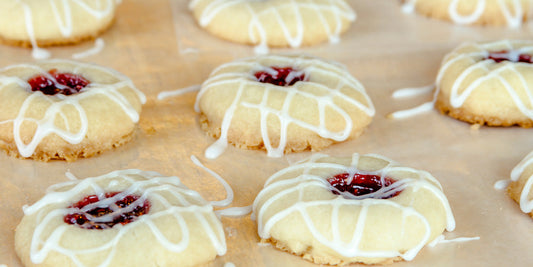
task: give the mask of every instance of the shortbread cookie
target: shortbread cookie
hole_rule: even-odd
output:
[[[214,158],[221,154],[229,142],[241,148],[256,149],[266,149],[270,157],[281,157],[284,153],[308,150],[319,150],[336,142],[340,142],[359,135],[371,121],[375,111],[372,103],[363,86],[339,64],[305,56],[276,56],[272,55],[245,59],[225,64],[217,68],[203,84],[197,97],[196,110],[202,113],[202,128],[219,140],[206,151],[206,157]]]
[[[196,192],[189,189],[181,183],[178,177],[164,177],[157,173],[137,170],[114,171],[101,176],[66,182],[52,186],[44,197],[31,206],[23,208],[25,215],[15,231],[15,247],[18,255],[25,266],[102,266],[180,266],[194,266],[211,261],[218,255],[226,254],[226,245],[223,227],[213,211],[213,207]]]
[[[523,22],[531,18],[533,14],[533,0],[403,0],[404,4],[403,9],[407,12],[415,11],[429,17],[451,21],[457,24],[464,25],[493,25],[513,27],[517,27],[521,26]]]
[[[486,124],[492,126],[507,126],[518,125],[524,127],[533,127],[533,41],[512,41],[506,40],[489,43],[471,43],[463,44],[447,55],[442,63],[436,82],[437,89],[436,108],[452,117],[468,122],[478,124]]]
[[[36,63],[15,65],[0,69],[0,148],[15,156],[46,161],[53,159],[64,159],[70,162],[81,157],[88,157],[120,145],[131,139],[137,124],[142,105],[145,101],[145,97],[134,85],[130,79],[113,70],[96,65],[64,60],[50,60]]]
[[[311,45],[328,40],[335,43],[341,34],[347,30],[356,17],[355,13],[344,0],[270,0],[266,1],[246,0],[227,1],[213,0],[192,0],[189,5],[200,26],[204,28],[212,34],[224,39],[239,43],[258,45],[262,47],[298,47],[304,45]]]
[[[258,226],[258,234],[263,240],[274,243],[277,247],[319,264],[345,264],[358,262],[369,264],[390,263],[397,260],[412,260],[425,245],[439,237],[445,229],[451,232],[455,227],[455,221],[448,202],[438,181],[427,172],[401,166],[382,156],[371,154],[363,155],[355,154],[351,157],[340,158],[317,154],[309,159],[282,170],[270,177],[254,202],[253,209]]]
[[[29,47],[34,46],[46,46],[79,43],[82,40],[94,38],[109,27],[113,21],[116,7],[116,0],[111,0],[4,0],[0,2],[0,40],[11,44]]]
[[[529,214],[533,219],[533,152],[531,152],[512,170],[511,175],[511,182],[507,189],[509,196],[519,204],[520,208],[523,212]]]

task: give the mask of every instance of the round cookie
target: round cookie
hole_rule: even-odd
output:
[[[217,158],[229,143],[241,148],[256,149],[266,149],[269,157],[281,157],[285,153],[309,150],[318,150],[336,142],[340,142],[359,135],[371,121],[375,112],[374,107],[363,86],[339,64],[305,56],[284,56],[270,55],[239,60],[222,65],[213,71],[202,87],[198,95],[195,107],[201,114],[202,128],[219,140],[206,151],[206,158]]]
[[[533,0],[440,0],[403,0],[403,7],[404,11],[409,12],[415,11],[423,15],[434,18],[451,21],[457,24],[464,25],[489,25],[514,27],[520,27],[522,23],[532,17]]]
[[[164,177],[157,173],[137,170],[126,170],[112,172],[101,176],[66,182],[52,186],[44,197],[31,206],[23,208],[25,215],[15,231],[15,250],[25,266],[170,266],[194,266],[211,261],[218,255],[223,255],[226,251],[225,237],[222,225],[214,213],[212,205],[201,197],[197,192],[189,189],[181,183],[178,177]]]
[[[311,45],[325,41],[336,42],[341,34],[347,30],[356,17],[355,13],[344,0],[269,0],[265,1],[245,0],[228,1],[210,0],[192,0],[189,5],[199,25],[215,36],[234,42],[255,45],[262,47],[299,47],[303,45]]]
[[[9,44],[24,46],[29,47],[58,45],[78,43],[83,40],[94,38],[108,28],[112,23],[114,19],[116,4],[116,0],[64,0],[60,1],[54,0],[5,0],[0,2],[0,40]]]
[[[89,157],[127,142],[131,139],[137,124],[142,105],[145,101],[145,95],[138,90],[130,79],[111,69],[91,64],[62,60],[50,60],[34,63],[22,64],[9,66],[0,70],[0,148],[15,156],[45,161],[53,159],[63,159],[70,161],[83,157]]]
[[[512,170],[511,175],[511,182],[508,187],[507,191],[510,197],[518,203],[522,212],[529,214],[533,219],[533,152],[531,152]]]
[[[382,156],[371,154],[362,155],[354,154],[350,157],[339,158],[317,154],[309,159],[282,170],[271,176],[255,200],[253,206],[253,213],[258,225],[258,233],[262,240],[274,243],[277,247],[319,264],[339,265],[353,263],[377,264],[390,263],[397,260],[412,260],[423,246],[439,237],[445,229],[452,231],[455,227],[455,221],[448,202],[438,181],[427,172],[401,166]]]
[[[467,43],[460,46],[446,56],[443,61],[436,82],[437,89],[435,107],[443,113],[460,120],[477,124],[486,124],[490,126],[508,126],[517,125],[528,128],[533,126],[533,63],[533,41],[516,41],[504,40],[490,43]]]

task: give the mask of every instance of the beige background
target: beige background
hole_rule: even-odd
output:
[[[427,170],[441,181],[456,217],[457,228],[453,233],[446,233],[446,238],[479,236],[481,240],[462,243],[441,244],[434,248],[424,248],[412,262],[397,263],[393,266],[530,266],[533,259],[533,221],[519,211],[519,207],[502,192],[493,188],[495,181],[508,178],[511,169],[533,148],[532,129],[486,127],[473,131],[469,125],[444,116],[435,111],[405,120],[391,120],[384,118],[390,112],[415,106],[429,100],[429,95],[400,100],[393,99],[390,94],[397,88],[423,86],[433,83],[443,55],[463,41],[472,40],[480,41],[507,38],[532,38],[533,25],[514,30],[503,28],[460,27],[447,23],[401,13],[399,0],[348,0],[358,14],[357,20],[338,45],[325,44],[298,50],[273,50],[273,52],[300,52],[342,62],[365,86],[377,109],[374,121],[360,138],[330,147],[322,152],[334,155],[349,155],[354,152],[382,154],[409,166]],[[181,177],[184,183],[211,200],[223,199],[225,194],[221,185],[189,160],[194,155],[229,182],[236,194],[233,207],[250,205],[268,176],[296,160],[307,157],[309,153],[294,154],[278,159],[267,158],[263,151],[245,151],[231,147],[217,160],[206,160],[202,153],[214,140],[201,131],[193,107],[196,92],[160,101],[156,99],[158,92],[200,84],[217,65],[241,57],[253,55],[252,48],[219,40],[198,28],[189,13],[186,0],[124,0],[119,8],[115,25],[102,36],[106,43],[103,52],[83,60],[115,68],[130,77],[149,99],[142,113],[139,131],[134,141],[120,148],[97,157],[80,160],[74,163],[56,162],[44,163],[11,158],[0,152],[0,263],[13,267],[22,266],[13,250],[14,230],[22,215],[21,206],[35,202],[49,185],[68,180],[64,174],[69,170],[79,177],[97,176],[116,169],[138,168]],[[316,266],[299,258],[269,247],[259,247],[255,224],[248,216],[244,218],[223,218],[227,239],[228,253],[214,261],[210,266],[222,266],[228,261],[240,266]],[[30,50],[0,45],[0,67],[32,60]],[[54,57],[70,58],[72,54],[92,48],[93,42],[75,46],[49,49]]]

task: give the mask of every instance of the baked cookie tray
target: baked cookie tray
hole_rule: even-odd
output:
[[[396,120],[385,118],[391,112],[417,106],[430,100],[431,94],[396,100],[391,95],[398,88],[426,86],[433,83],[443,56],[464,41],[479,41],[511,38],[532,39],[533,24],[518,29],[500,28],[463,27],[401,12],[399,1],[383,0],[358,0],[349,2],[359,17],[338,45],[326,44],[295,50],[273,48],[272,53],[304,53],[340,62],[346,65],[349,71],[364,84],[378,111],[371,125],[360,138],[331,146],[320,152],[337,156],[348,156],[355,152],[381,154],[408,166],[429,171],[441,182],[455,216],[457,228],[452,232],[445,232],[446,239],[479,236],[479,240],[457,243],[448,243],[422,249],[413,262],[395,262],[393,266],[529,266],[533,260],[533,222],[503,191],[494,189],[495,182],[508,178],[512,168],[533,148],[532,129],[475,127],[440,114],[434,110],[411,118]],[[264,151],[241,150],[231,146],[218,159],[210,160],[203,156],[204,150],[215,141],[200,129],[198,115],[193,109],[196,91],[162,100],[157,99],[158,93],[201,84],[215,67],[238,58],[253,56],[253,48],[223,41],[211,36],[197,26],[188,10],[188,1],[145,0],[127,0],[119,6],[115,24],[102,37],[106,44],[101,53],[82,59],[113,68],[130,77],[147,98],[134,141],[99,156],[70,163],[59,161],[45,163],[13,158],[0,152],[0,263],[12,267],[22,266],[14,251],[14,230],[23,215],[22,206],[31,204],[43,196],[48,185],[69,180],[64,174],[69,171],[79,178],[96,176],[115,170],[132,168],[156,171],[166,175],[176,175],[189,187],[200,192],[208,200],[225,199],[225,190],[219,182],[190,160],[193,155],[228,181],[235,193],[234,207],[249,206],[270,175],[296,161],[310,156],[310,152],[286,155],[282,158],[268,158]],[[237,266],[317,266],[298,257],[259,243],[255,222],[248,216],[240,218],[222,217],[228,247],[226,255],[217,258],[208,266],[222,266],[230,261]],[[30,50],[0,45],[0,67],[33,60]],[[81,45],[48,49],[55,58],[71,58],[73,54],[93,48],[93,41]]]

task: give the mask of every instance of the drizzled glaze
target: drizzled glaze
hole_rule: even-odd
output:
[[[475,1],[473,0],[449,0],[448,13],[450,19],[455,23],[465,25],[474,24],[480,20],[488,9],[489,9],[488,4],[497,4],[508,26],[512,28],[520,27],[522,24],[525,17],[531,16],[532,11],[526,8],[533,8],[533,0],[527,0],[528,4],[523,5],[523,0],[502,1],[504,0],[493,1],[481,0],[476,0],[476,5],[474,11],[470,14],[460,14],[458,7],[462,2]],[[422,0],[405,0],[403,7],[404,12],[410,13],[416,10],[417,2]]]
[[[208,2],[207,7],[204,8],[199,19],[200,26],[207,27],[219,13],[224,12],[233,8],[237,10],[248,10],[247,16],[251,17],[248,27],[249,39],[256,45],[256,54],[264,54],[268,53],[269,40],[268,41],[267,25],[274,24],[280,28],[286,41],[291,48],[300,47],[304,38],[304,34],[306,25],[302,13],[307,10],[313,10],[318,14],[315,19],[321,22],[324,30],[327,34],[330,42],[334,43],[338,42],[341,33],[343,20],[354,21],[356,17],[355,13],[344,0],[330,0],[326,2],[315,0],[270,0],[266,1],[248,0],[192,0],[188,8],[193,9],[202,2]],[[332,26],[327,23],[326,18],[332,16],[335,18],[335,22]],[[288,10],[292,11],[290,17],[283,16]]]
[[[62,36],[66,38],[72,37],[74,30],[73,25],[75,19],[71,11],[74,5],[84,10],[86,14],[98,20],[103,20],[112,15],[115,9],[116,0],[99,0],[94,4],[87,4],[85,0],[65,0],[61,1],[49,0],[39,0],[39,5],[49,5],[52,10],[53,19],[48,20],[45,22],[50,23],[50,27],[57,27]],[[38,47],[38,40],[39,33],[35,33],[34,16],[43,8],[33,3],[37,1],[25,0],[16,0],[17,3],[22,6],[24,13],[24,17],[26,32],[32,47],[32,56],[36,59],[45,59],[50,57],[50,52]]]
[[[520,195],[520,209],[525,213],[531,213],[533,210],[533,199],[529,199],[529,194],[531,193],[533,186],[533,175],[531,175],[527,180],[524,185],[522,191]],[[531,152],[512,170],[511,175],[511,181],[515,182],[519,180],[523,176],[526,169],[533,164],[533,152]]]
[[[146,99],[143,93],[136,88],[131,80],[125,76],[113,70],[95,65],[64,60],[48,60],[40,63],[47,64],[51,63],[54,64],[69,65],[73,68],[72,73],[76,73],[85,68],[97,70],[116,77],[119,81],[111,84],[104,84],[94,81],[78,93],[70,96],[65,96],[60,94],[52,96],[46,96],[40,92],[28,93],[26,98],[21,104],[18,114],[14,118],[2,121],[0,121],[0,127],[11,122],[13,125],[13,134],[16,145],[19,152],[22,157],[30,157],[34,153],[36,148],[47,135],[55,134],[70,144],[78,144],[82,142],[88,132],[89,126],[87,115],[81,104],[86,99],[99,95],[104,95],[113,102],[117,104],[134,123],[138,122],[139,118],[139,114],[131,105],[121,91],[126,87],[133,91],[137,96],[141,103],[145,103]],[[31,70],[36,75],[42,75],[55,83],[57,87],[60,87],[54,77],[48,73],[49,70],[41,68],[39,64],[19,64],[0,69],[0,73],[4,73],[19,68]],[[16,86],[25,91],[31,92],[31,89],[27,81],[15,76],[0,75],[0,92],[11,86]],[[44,98],[51,104],[44,113],[43,118],[37,119],[27,115],[34,101],[38,101]],[[22,135],[23,125],[29,122],[36,124],[37,128],[30,141],[26,142],[22,140]],[[70,122],[65,114],[65,107],[73,107],[77,114],[73,120]],[[65,128],[61,128],[55,124],[58,119],[62,120],[65,124]],[[69,130],[74,128],[75,123],[81,124],[77,131]]]
[[[212,205],[206,201],[195,191],[189,189],[183,185],[178,177],[164,177],[157,173],[138,170],[123,170],[96,177],[88,178],[81,180],[64,182],[50,187],[44,197],[31,206],[24,208],[25,216],[36,215],[37,223],[31,242],[30,258],[33,263],[37,264],[42,263],[51,252],[58,252],[68,257],[79,267],[86,266],[80,261],[80,257],[108,250],[107,256],[102,258],[98,266],[104,267],[116,261],[117,244],[123,237],[136,231],[141,227],[149,229],[159,244],[172,253],[178,253],[185,250],[193,237],[190,233],[190,226],[185,220],[192,212],[198,222],[194,227],[201,227],[219,256],[226,253],[224,231],[220,222],[214,214]],[[149,213],[139,217],[136,221],[122,226],[118,225],[106,230],[107,240],[97,247],[77,249],[61,246],[61,241],[65,233],[77,227],[62,222],[63,215],[76,210],[68,208],[68,204],[77,201],[80,195],[96,195],[101,196],[110,191],[122,191],[116,196],[118,197],[134,194],[140,195],[139,201],[150,200],[152,205]],[[156,221],[163,217],[176,221],[174,227],[180,228],[182,235],[181,240],[168,240],[166,232],[175,230],[160,227]],[[52,232],[45,234],[45,229]],[[114,212],[121,213],[120,208]]]
[[[204,82],[195,102],[195,111],[200,112],[202,97],[210,90],[217,89],[221,86],[232,88],[238,88],[233,101],[226,109],[221,127],[221,134],[218,140],[207,149],[204,155],[208,158],[215,158],[222,154],[228,144],[228,134],[236,109],[244,107],[260,111],[261,125],[261,136],[269,157],[282,157],[287,143],[288,125],[294,124],[316,133],[321,137],[331,139],[339,142],[348,139],[353,129],[353,123],[349,113],[338,105],[333,98],[338,97],[348,102],[350,106],[359,110],[371,117],[375,115],[375,109],[363,86],[342,67],[313,58],[304,57],[264,56],[241,60],[222,65],[213,71],[209,79]],[[260,103],[243,102],[242,97],[248,86],[258,83],[254,74],[258,72],[273,72],[267,60],[273,60],[282,66],[292,66],[304,72],[310,80],[299,82],[287,88],[266,83],[260,83],[265,89]],[[293,100],[296,96],[312,99],[318,106],[321,114],[319,125],[312,125],[291,116],[289,109]],[[345,127],[340,131],[331,131],[326,126],[326,119],[325,112],[327,108],[333,109],[340,114],[336,120],[345,120]],[[273,147],[272,142],[268,134],[267,122],[268,116],[276,116],[281,125],[279,134],[280,138],[278,147]],[[268,106],[269,95],[281,92],[285,94],[282,110],[277,110]],[[338,81],[335,88],[329,88],[318,81],[312,81],[314,73],[327,76],[331,79]],[[364,100],[363,103],[346,94],[342,90],[355,92],[361,95]],[[309,87],[320,88],[324,92],[319,95],[308,91]]]
[[[266,181],[264,189],[259,193],[254,203],[253,216],[257,219],[259,236],[265,240],[271,237],[270,231],[277,223],[293,214],[298,214],[303,217],[304,224],[315,240],[345,257],[391,258],[400,257],[406,260],[412,260],[423,246],[430,242],[431,225],[426,217],[411,207],[400,204],[394,201],[395,197],[387,199],[380,199],[390,196],[390,192],[404,190],[403,195],[408,190],[415,194],[419,190],[428,190],[440,201],[446,212],[446,229],[451,232],[455,227],[455,221],[448,202],[438,181],[428,173],[405,167],[401,167],[384,157],[372,154],[368,155],[353,154],[350,166],[334,163],[325,155],[315,154],[310,159],[282,170],[272,176]],[[368,251],[360,249],[368,212],[373,206],[386,205],[401,211],[404,219],[408,217],[415,217],[423,221],[423,228],[419,230],[424,232],[424,236],[420,242],[405,252],[384,250]],[[333,171],[340,173],[345,172],[351,175],[355,173],[365,173],[385,177],[394,172],[405,172],[410,173],[409,178],[401,179],[389,186],[393,188],[384,187],[374,193],[358,196],[348,194],[344,196],[310,199],[308,195],[304,201],[305,193],[321,190],[331,191],[332,187],[324,178],[315,174],[329,173]],[[319,206],[327,206],[335,215],[331,217],[332,236],[328,233],[321,231],[322,226],[316,226],[308,211]],[[340,211],[344,207],[361,207],[357,221],[352,222],[357,227],[351,232],[347,233],[342,230]],[[380,169],[371,172],[358,170],[359,162],[362,157],[369,157],[382,160],[388,164]],[[298,200],[293,203],[285,203],[283,209],[276,210],[276,201],[287,195],[298,191]],[[346,240],[349,235],[350,239]]]
[[[522,113],[528,118],[533,120],[533,87],[528,80],[526,76],[533,71],[533,65],[528,63],[520,62],[505,61],[497,62],[490,58],[491,53],[506,50],[510,60],[515,59],[519,59],[521,55],[528,54],[533,56],[533,43],[526,41],[516,41],[505,40],[501,41],[481,44],[477,43],[467,43],[460,46],[446,56],[440,69],[436,79],[436,90],[432,101],[412,109],[394,112],[388,117],[395,118],[403,118],[415,115],[421,112],[429,110],[433,107],[441,90],[442,82],[443,78],[450,70],[456,66],[468,65],[468,67],[460,67],[464,70],[459,74],[451,87],[449,102],[453,108],[461,108],[475,90],[482,90],[482,84],[490,79],[494,79],[502,83],[502,88],[507,92],[518,109]],[[521,86],[513,87],[510,79],[518,79]],[[472,75],[477,75],[477,79],[472,79]],[[479,72],[483,73],[482,75],[474,74]],[[520,71],[516,64],[520,64]],[[469,84],[464,84],[467,79]],[[462,52],[464,50],[469,52]]]

